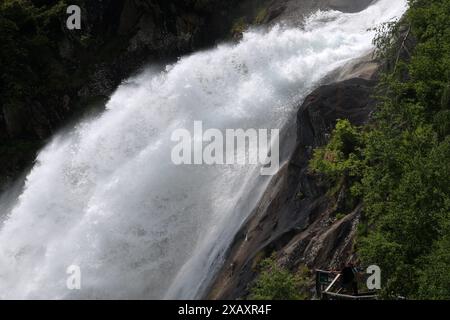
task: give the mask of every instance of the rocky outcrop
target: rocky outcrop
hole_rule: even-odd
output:
[[[326,144],[338,119],[349,119],[354,125],[361,125],[367,122],[375,104],[372,95],[376,82],[365,72],[363,77],[353,78],[340,82],[322,86],[309,95],[299,109],[297,123],[298,131],[297,146],[290,160],[272,181],[251,217],[240,231],[229,251],[228,258],[211,289],[208,297],[212,299],[235,299],[245,297],[248,293],[248,289],[255,277],[258,264],[263,258],[270,256],[275,252],[279,264],[283,265],[294,271],[305,265],[311,269],[317,268],[332,269],[351,259],[353,242],[361,212],[361,205],[357,205],[351,212],[344,212],[346,216],[340,217],[347,195],[344,187],[334,195],[329,192],[330,186],[319,176],[310,172],[308,165],[314,149]],[[352,74],[358,69],[355,64],[340,72]]]

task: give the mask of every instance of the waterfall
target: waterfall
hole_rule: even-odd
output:
[[[149,69],[123,83],[111,97],[104,112],[94,118],[85,120],[66,132],[60,133],[40,152],[21,192],[13,206],[3,206],[0,234],[0,299],[154,299],[177,298],[193,299],[201,296],[223,261],[223,255],[240,227],[248,217],[271,178],[260,176],[258,165],[174,165],[171,159],[171,134],[178,128],[192,129],[194,121],[202,121],[205,128],[227,129],[250,128],[283,129],[295,115],[297,105],[325,76],[338,67],[372,49],[373,27],[392,18],[401,16],[406,9],[406,0],[380,0],[362,12],[349,14],[333,11],[319,11],[307,18],[304,28],[276,26],[269,30],[250,30],[238,44],[222,44],[213,49],[183,57],[160,73]],[[72,265],[80,266],[82,290],[68,290],[66,269]]]

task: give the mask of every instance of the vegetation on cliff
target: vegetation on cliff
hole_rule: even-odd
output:
[[[254,300],[300,300],[308,298],[305,293],[309,285],[309,273],[307,268],[299,270],[296,274],[292,274],[289,270],[278,265],[274,256],[263,260],[260,264],[260,273],[254,284],[251,286],[249,299]]]
[[[377,264],[382,268],[383,294],[387,299],[402,296],[410,298],[450,299],[450,160],[450,2],[446,0],[411,0],[406,17],[399,23],[385,26],[375,41],[381,56],[392,64],[383,76],[379,88],[379,105],[371,123],[362,128],[354,128],[346,121],[339,121],[330,143],[316,152],[311,164],[313,170],[323,173],[336,183],[345,178],[349,183],[352,195],[364,202],[365,214],[356,246],[359,256],[364,264]],[[417,43],[412,53],[404,45],[405,37],[414,37]],[[404,51],[407,58],[401,58],[400,51]]]

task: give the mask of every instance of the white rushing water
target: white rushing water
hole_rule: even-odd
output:
[[[192,129],[194,121],[203,121],[204,127],[224,130],[228,128],[283,128],[288,120],[293,118],[299,101],[316,86],[323,77],[336,68],[370,50],[374,32],[367,29],[402,14],[406,8],[406,0],[381,0],[364,11],[356,14],[345,14],[333,11],[319,12],[309,18],[304,30],[276,27],[266,32],[249,31],[238,44],[222,45],[212,50],[184,57],[161,73],[148,71],[122,84],[108,102],[106,111],[102,115],[79,124],[71,132],[59,134],[40,154],[15,205],[0,214],[4,217],[0,232],[0,298],[31,299],[115,298],[126,299],[199,298],[219,266],[226,249],[267,185],[268,178],[260,176],[258,166],[175,166],[169,157],[174,144],[169,138],[176,128]],[[82,290],[69,291],[66,286],[66,268],[71,265],[79,265],[82,273]]]

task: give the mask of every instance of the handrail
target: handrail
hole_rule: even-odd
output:
[[[339,285],[342,278],[342,273],[337,273],[334,271],[328,271],[317,269],[316,272],[316,292],[319,299],[323,299],[327,300],[329,299],[352,300],[376,300],[378,296],[375,292],[366,292],[362,294],[358,295],[353,295],[346,293],[341,293],[342,287]],[[321,274],[327,275],[322,281]],[[333,278],[330,276],[333,275]],[[332,279],[332,281],[329,280]]]
[[[344,294],[335,293],[329,292],[324,292],[324,295],[343,299],[356,300],[372,300],[377,298],[377,295],[367,295],[355,296]]]
[[[332,274],[333,272],[332,271],[317,269],[315,269],[316,272],[327,273],[328,274]]]
[[[328,293],[329,289],[330,291],[331,289],[336,283],[341,276],[341,274],[338,274],[328,287],[327,286],[326,290],[323,292]]]

